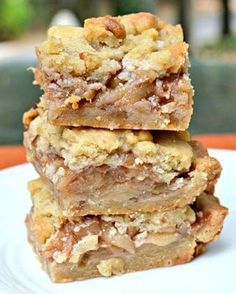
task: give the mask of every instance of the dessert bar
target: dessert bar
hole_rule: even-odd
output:
[[[183,40],[183,33],[180,25],[175,26],[167,24],[152,14],[146,13],[139,13],[116,17],[109,16],[87,19],[83,27],[61,26],[56,26],[49,29],[48,38],[42,45],[37,48],[38,65],[34,71],[35,75],[35,80],[44,90],[41,103],[48,111],[48,119],[58,125],[79,126],[88,126],[98,128],[121,129],[148,129],[171,130],[184,130],[188,127],[192,111],[192,101],[193,91],[188,74],[188,46]]]
[[[201,194],[193,205],[165,212],[141,213],[137,212],[129,215],[105,215],[76,217],[72,220],[65,217],[51,194],[46,193],[41,180],[36,180],[29,183],[33,206],[26,219],[26,223],[28,230],[28,237],[41,261],[44,269],[48,272],[53,282],[65,282],[99,276],[108,276],[163,266],[169,266],[190,261],[194,257],[200,254],[208,243],[216,238],[222,227],[224,218],[227,213],[227,209],[221,206],[213,195]]]
[[[30,118],[24,120],[29,122],[29,127],[25,134],[24,142],[26,147],[28,160],[32,163],[43,179],[50,187],[56,196],[61,208],[71,215],[130,213],[136,211],[142,211],[167,210],[182,207],[194,201],[195,197],[206,190],[212,193],[214,185],[220,174],[221,168],[217,160],[208,156],[206,149],[199,143],[190,141],[188,133],[178,132],[117,130],[115,131],[85,128],[59,127],[48,123],[46,119],[47,114],[43,112],[30,122]]]

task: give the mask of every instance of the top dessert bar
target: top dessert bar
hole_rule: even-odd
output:
[[[99,128],[118,129],[184,130],[188,128],[192,112],[192,103],[193,89],[187,72],[189,64],[188,59],[188,46],[183,40],[183,33],[180,25],[174,26],[167,24],[152,14],[146,13],[139,13],[115,17],[109,16],[87,19],[83,27],[61,26],[55,26],[49,29],[47,41],[37,48],[38,65],[34,71],[35,81],[44,89],[44,94],[41,99],[41,105],[48,110],[48,119],[55,124],[67,126],[87,126]]]

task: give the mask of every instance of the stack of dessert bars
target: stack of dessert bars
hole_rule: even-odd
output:
[[[117,17],[106,16],[86,20],[84,27],[56,26],[49,29],[48,38],[37,50],[38,65],[34,71],[35,81],[45,91],[38,105],[25,113],[23,119],[26,129],[24,139],[28,160],[32,162],[40,177],[28,183],[33,205],[26,219],[28,238],[46,271],[54,282],[64,282],[100,276],[107,276],[188,262],[203,251],[208,243],[216,238],[221,230],[227,211],[212,194],[221,170],[219,162],[208,155],[207,150],[198,142],[192,141],[187,131],[192,112],[193,89],[188,74],[188,46],[183,40],[182,27],[169,25],[150,13],[139,13]]]

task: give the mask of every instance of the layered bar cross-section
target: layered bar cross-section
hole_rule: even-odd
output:
[[[49,274],[51,279],[55,282],[65,282],[99,276],[108,276],[163,266],[169,266],[190,261],[194,257],[200,254],[208,243],[216,238],[220,232],[227,212],[226,208],[222,207],[213,195],[201,194],[193,205],[164,212],[141,213],[137,212],[129,215],[105,215],[76,217],[72,219],[64,216],[53,196],[40,179],[29,183],[33,206],[26,219],[26,223],[28,230],[28,237],[42,263],[44,268]]]
[[[72,215],[128,213],[138,211],[153,211],[167,210],[182,207],[193,202],[195,198],[205,190],[212,192],[216,181],[220,174],[221,168],[217,160],[208,156],[207,151],[199,143],[190,141],[187,133],[177,132],[117,130],[115,131],[85,128],[59,127],[47,122],[47,113],[43,112],[34,118],[26,117],[24,121],[28,121],[29,127],[25,134],[25,144],[29,161],[33,163],[36,169],[44,180],[53,190],[62,209]]]
[[[38,64],[34,72],[36,83],[40,84],[45,92],[40,103],[48,110],[48,119],[58,125],[79,126],[88,126],[98,128],[121,129],[147,129],[170,130],[184,130],[188,128],[192,112],[192,101],[193,91],[188,74],[188,46],[183,40],[183,33],[181,27],[167,24],[152,14],[146,13],[139,13],[117,17],[109,16],[87,19],[83,28],[68,26],[56,26],[49,29],[48,38],[37,50]]]

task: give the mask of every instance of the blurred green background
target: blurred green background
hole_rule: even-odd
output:
[[[150,11],[165,20],[174,24],[180,22],[184,27],[186,38],[191,46],[191,60],[192,66],[190,70],[191,76],[195,89],[195,107],[190,129],[193,133],[205,133],[236,132],[236,29],[236,1],[206,0],[164,0],[145,0],[141,1],[129,0],[86,0],[82,1],[74,0],[0,0],[0,144],[18,144],[22,142],[22,134],[23,130],[21,119],[23,112],[37,102],[41,94],[39,87],[32,85],[33,77],[31,71],[27,71],[27,68],[36,64],[34,52],[34,47],[46,38],[46,30],[51,24],[60,23],[68,23],[78,25],[83,24],[84,18],[106,14],[119,15],[141,11]]]

